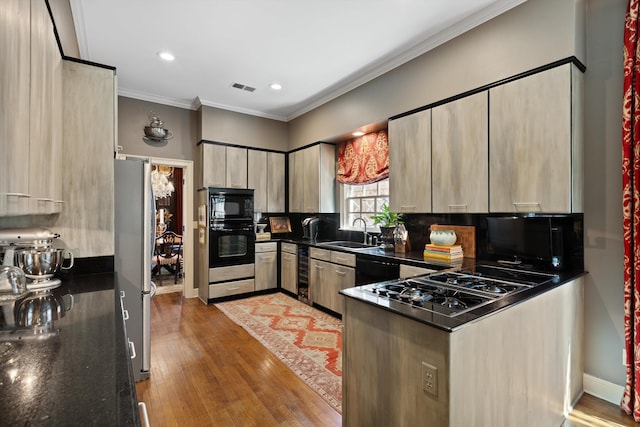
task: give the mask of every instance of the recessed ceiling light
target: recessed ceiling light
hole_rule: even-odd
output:
[[[352,133],[352,136],[356,137],[363,136],[365,133],[361,131],[356,131]]]
[[[277,83],[272,83],[270,86],[271,89],[276,90],[281,90],[282,88],[281,84]]]
[[[164,60],[169,61],[173,61],[175,58],[176,57],[172,54],[166,51],[160,51],[162,52],[158,52],[157,55]]]

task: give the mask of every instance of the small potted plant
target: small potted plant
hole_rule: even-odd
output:
[[[395,213],[390,211],[389,206],[385,203],[382,207],[380,212],[371,216],[374,225],[378,225],[381,232],[381,239],[382,243],[381,247],[385,250],[394,250],[394,231],[397,225],[403,224],[402,214]]]

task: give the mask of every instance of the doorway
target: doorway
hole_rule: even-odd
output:
[[[193,218],[193,197],[194,193],[193,174],[194,165],[193,161],[145,156],[127,155],[121,153],[119,156],[134,157],[149,159],[153,168],[166,174],[170,169],[174,170],[172,175],[174,191],[172,192],[173,200],[163,197],[156,200],[157,207],[156,220],[156,225],[160,224],[160,214],[164,213],[163,221],[167,229],[171,228],[175,233],[181,236],[182,244],[182,261],[180,279],[180,283],[170,283],[157,287],[157,293],[182,292],[185,298],[197,298],[197,288],[194,290],[194,266],[195,262],[194,249],[194,236],[195,230]],[[181,178],[176,179],[175,175],[178,168],[182,174]],[[167,269],[162,269],[163,274]],[[156,281],[156,276],[151,279]],[[170,213],[168,209],[174,209]],[[165,209],[165,211],[158,210]]]

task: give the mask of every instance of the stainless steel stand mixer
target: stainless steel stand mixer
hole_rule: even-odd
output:
[[[54,321],[62,317],[73,305],[73,296],[69,294],[62,296],[52,291],[61,285],[61,280],[52,276],[62,269],[70,269],[74,263],[73,255],[69,250],[53,248],[53,242],[59,235],[43,228],[17,228],[15,229],[0,229],[0,253],[2,257],[2,264],[0,268],[0,340],[15,339],[22,339],[29,336],[34,337],[49,336],[57,331],[53,326]],[[69,266],[62,265],[69,259]],[[68,303],[62,297],[68,297]]]
[[[53,247],[53,240],[60,236],[44,228],[14,228],[12,229],[0,229],[0,246],[3,256],[2,266],[16,266],[22,269],[27,279],[27,289],[32,291],[57,288],[61,283],[60,279],[53,278],[54,274],[63,269],[70,269],[74,263],[73,253],[65,249],[58,249]],[[64,261],[69,259],[69,265],[65,266]]]

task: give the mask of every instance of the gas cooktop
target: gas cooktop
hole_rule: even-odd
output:
[[[549,281],[553,279],[554,275],[499,267],[479,265],[475,267],[473,273],[469,272],[443,271],[409,279],[401,279],[362,286],[364,290],[372,293],[383,299],[409,305],[418,309],[428,311],[450,317],[454,317],[496,301],[507,296],[512,295]]]

